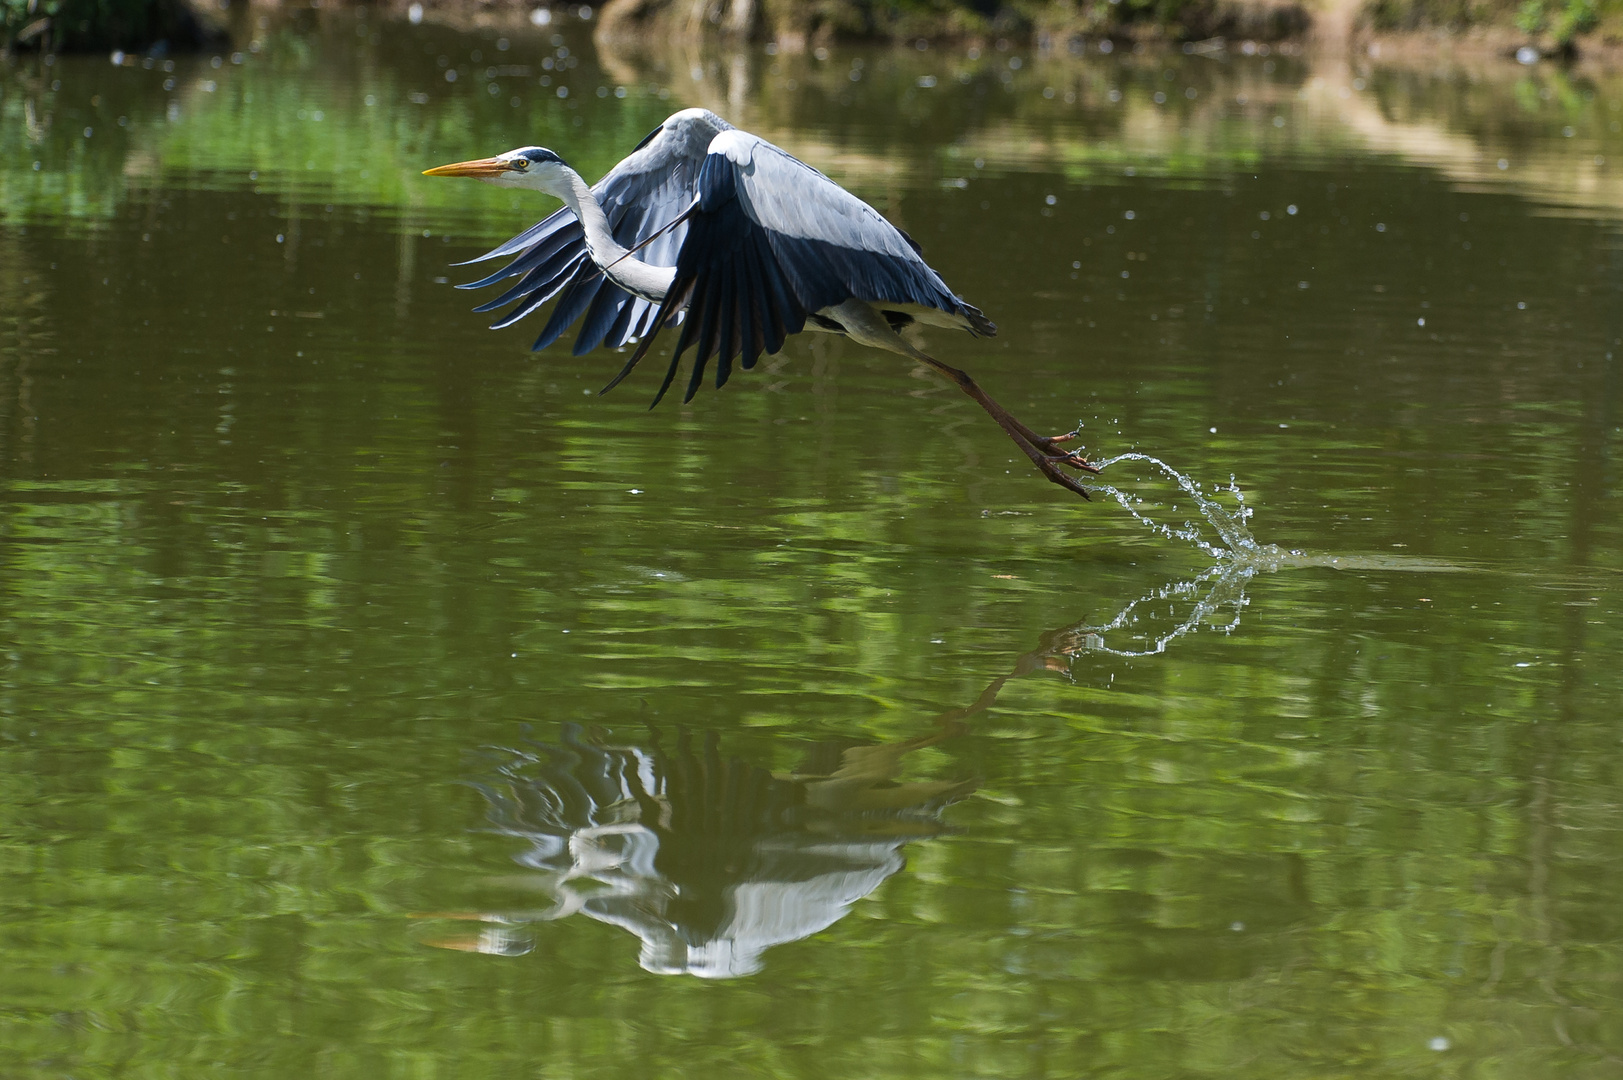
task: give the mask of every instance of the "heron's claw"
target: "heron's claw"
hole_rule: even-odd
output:
[[[1093,474],[1101,473],[1101,468],[1089,462],[1081,452],[1077,451],[1070,454],[1062,459],[1062,463],[1071,467]]]
[[[1076,477],[1061,470],[1058,466],[1062,464],[1072,464],[1069,459],[1049,457],[1037,462],[1040,471],[1046,478],[1080,496],[1085,500],[1091,501],[1091,495]]]
[[[1066,450],[1060,445],[1079,437],[1080,431],[1073,431],[1068,433],[1051,437],[1037,436],[1029,438],[1033,445],[1059,463],[1092,472],[1098,472],[1096,468],[1088,464],[1081,448],[1074,450]]]
[[[1048,454],[1051,462],[1095,474],[1099,473],[1100,469],[1089,462],[1083,453],[1081,448],[1071,451],[1056,448],[1053,444],[1062,441],[1065,437],[1045,438],[1033,441],[1038,449]]]

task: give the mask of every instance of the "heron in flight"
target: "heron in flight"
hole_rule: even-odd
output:
[[[955,294],[922,258],[918,245],[864,202],[787,152],[703,109],[687,109],[670,116],[593,187],[550,150],[534,146],[427,170],[425,176],[467,176],[502,186],[540,191],[562,200],[566,207],[474,261],[513,257],[500,271],[462,288],[478,289],[517,277],[519,282],[477,311],[515,304],[492,328],[509,326],[554,297],[559,301],[534,348],[545,348],[584,315],[574,349],[577,356],[603,343],[615,348],[640,339],[632,356],[602,392],[617,386],[647,354],[660,328],[681,323],[680,334],[655,405],[670,388],[685,350],[697,349],[684,399],[691,401],[713,356],[717,388],[728,382],[735,359],[747,370],[804,329],[830,332],[925,363],[946,375],[987,412],[1048,479],[1087,499],[1088,491],[1068,469],[1098,472],[1081,454],[1062,447],[1079,433],[1039,436],[991,398],[967,373],[923,353],[898,332],[915,323],[993,336],[997,328],[981,311]]]

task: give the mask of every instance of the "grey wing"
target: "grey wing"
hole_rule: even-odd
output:
[[[474,310],[484,312],[515,305],[491,325],[494,330],[512,325],[555,297],[559,301],[532,349],[547,348],[585,314],[572,351],[578,356],[604,343],[615,348],[648,333],[656,306],[617,287],[605,278],[587,253],[580,223],[566,207],[472,262],[515,256],[505,267],[484,279],[458,287],[475,290],[515,278],[520,279],[501,295]],[[689,108],[669,117],[593,187],[617,241],[631,249],[647,242],[636,256],[652,265],[673,266],[686,232],[685,223],[666,229],[691,205],[708,144],[730,124],[706,110]]]
[[[814,169],[757,136],[731,129],[715,136],[699,174],[697,198],[677,260],[674,282],[656,318],[656,327],[686,305],[687,314],[660,397],[668,389],[681,356],[690,345],[697,349],[686,398],[695,394],[710,356],[717,356],[716,386],[728,381],[735,356],[747,370],[764,354],[774,353],[817,312],[855,298],[877,305],[918,306],[941,311],[969,331],[990,336],[996,329],[979,310],[959,298],[923,260],[915,243],[874,209]],[[645,354],[650,341],[645,338],[626,370]]]
[[[722,160],[732,167],[737,200],[748,219],[768,236],[780,267],[789,275],[809,313],[855,298],[879,305],[890,303],[931,308],[962,319],[973,332],[990,336],[996,329],[978,310],[958,297],[924,260],[916,243],[867,203],[775,145],[742,131],[719,134],[710,145],[715,175],[701,179],[700,192],[711,202],[725,195],[726,182],[719,167]],[[712,180],[714,188],[706,192],[706,180]]]

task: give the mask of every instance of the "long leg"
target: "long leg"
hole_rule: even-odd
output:
[[[985,410],[1049,480],[1087,499],[1092,497],[1076,478],[1063,470],[1061,466],[1092,472],[1099,472],[1079,453],[1067,452],[1058,445],[1075,435],[1047,437],[1037,434],[1016,419],[981,389],[967,373],[930,357],[902,338],[869,302],[852,298],[837,305],[822,309],[817,315],[840,325],[854,341],[903,355],[928,364],[949,377]]]
[[[1067,453],[1056,445],[1076,435],[1048,437],[1038,435],[1019,421],[980,388],[969,374],[921,353],[916,353],[922,360],[949,377],[990,415],[1049,480],[1087,499],[1091,498],[1086,488],[1073,476],[1060,469],[1061,465],[1092,472],[1099,471],[1078,453]]]

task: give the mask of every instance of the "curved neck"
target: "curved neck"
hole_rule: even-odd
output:
[[[613,283],[635,295],[654,302],[663,301],[674,280],[675,267],[656,267],[635,257],[613,237],[606,215],[585,181],[571,169],[565,167],[565,187],[552,193],[563,200],[581,223],[588,251],[594,262]]]

